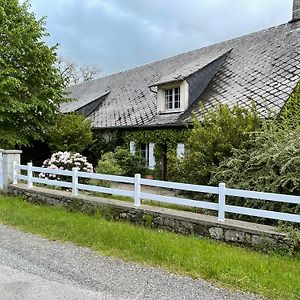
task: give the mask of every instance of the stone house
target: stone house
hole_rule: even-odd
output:
[[[300,73],[300,0],[294,0],[292,20],[288,23],[189,52],[114,74],[89,82],[70,87],[67,90],[76,101],[64,103],[61,107],[61,111],[65,113],[75,111],[84,115],[92,120],[95,132],[134,130],[154,131],[168,128],[177,129],[191,127],[193,113],[201,120],[201,112],[199,108],[199,101],[207,110],[216,103],[226,103],[231,106],[237,104],[247,107],[254,101],[262,117],[266,116],[269,110],[280,112],[299,81]],[[149,168],[153,169],[156,164],[154,154],[155,142],[150,140],[137,146],[131,141],[130,146],[131,152],[139,147],[143,154]],[[177,156],[184,154],[184,143],[179,141],[177,147]],[[162,162],[163,169],[167,163]],[[164,154],[162,161],[167,158]]]

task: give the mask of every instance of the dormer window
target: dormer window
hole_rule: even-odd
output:
[[[180,109],[180,87],[173,87],[175,88],[167,89],[165,91],[165,110],[167,111],[176,110]]]
[[[187,81],[175,81],[177,82],[168,83],[157,86],[157,110],[158,114],[163,114],[178,113],[182,112],[186,110],[188,106],[188,95],[189,97],[188,90],[189,92]]]

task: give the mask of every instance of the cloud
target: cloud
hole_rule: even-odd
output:
[[[47,29],[51,36],[48,42],[52,44],[59,43],[60,47],[59,53],[63,56],[81,63],[98,65],[104,74],[112,73],[163,58],[249,33],[289,21],[291,14],[292,1],[282,0],[218,0],[214,1],[208,0],[138,0],[54,0],[50,1],[36,0],[31,0],[32,8],[38,17],[47,16]]]

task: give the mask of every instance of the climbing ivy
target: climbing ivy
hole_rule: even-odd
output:
[[[178,128],[174,129],[158,129],[152,130],[146,129],[134,131],[127,131],[123,133],[123,138],[125,142],[129,144],[130,140],[138,144],[155,143],[154,154],[156,165],[153,173],[154,177],[158,179],[161,178],[161,168],[159,163],[162,157],[163,151],[165,145],[167,148],[167,154],[169,163],[167,168],[172,169],[172,164],[175,160],[177,144],[186,142],[189,136],[190,132],[190,128]]]

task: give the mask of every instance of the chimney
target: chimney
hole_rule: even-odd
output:
[[[293,0],[293,14],[291,22],[293,23],[294,22],[300,21],[300,0]]]

